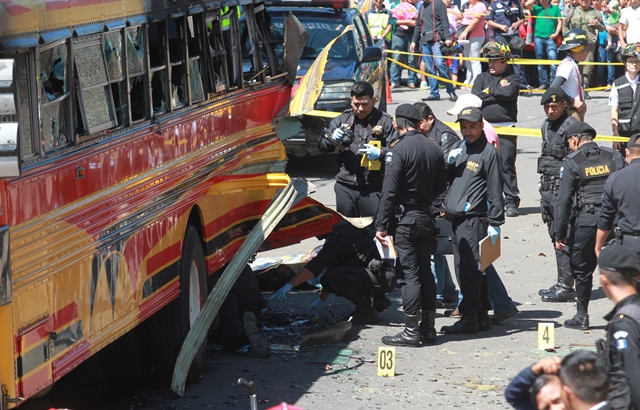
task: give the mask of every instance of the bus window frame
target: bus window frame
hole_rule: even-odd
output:
[[[149,85],[148,90],[150,106],[150,111],[153,118],[163,114],[170,112],[170,106],[169,77],[168,66],[170,65],[170,61],[168,41],[168,29],[167,20],[157,20],[159,21],[154,21],[147,25],[147,51],[149,63]],[[164,83],[160,82],[163,88],[164,100],[164,107],[160,107],[158,111],[154,111],[153,100],[153,83],[155,74],[158,73],[163,74],[164,70]],[[163,37],[157,47],[152,47],[150,35],[151,26],[155,24],[159,26],[158,31]],[[154,66],[151,57],[153,48],[162,48],[164,53],[159,53],[159,55],[164,54],[164,64]]]
[[[144,24],[140,25],[133,25],[124,29],[125,51],[124,56],[125,62],[124,62],[126,77],[127,96],[129,104],[128,115],[129,123],[125,126],[132,126],[143,122],[149,120],[152,110],[149,91],[150,89],[150,63],[148,31],[148,25]],[[142,30],[143,36],[144,49],[141,57],[144,65],[141,72],[131,73],[129,69],[129,59],[127,45],[129,31],[136,30]],[[133,111],[134,106],[131,95],[134,82],[133,80],[141,77],[143,89],[142,95],[143,99],[142,103],[145,108],[143,117],[139,119],[134,120]]]
[[[73,47],[74,81],[76,85],[77,110],[84,127],[84,134],[80,135],[79,129],[76,129],[76,134],[78,138],[87,137],[118,126],[116,119],[115,105],[109,79],[106,58],[104,50],[104,34],[79,37],[73,40]],[[78,59],[81,50],[96,46],[98,46],[102,59],[101,68],[98,61],[92,60],[95,65],[94,69],[102,69],[105,81],[87,86],[83,86],[81,75],[82,71],[78,69]],[[99,124],[94,124],[90,125],[88,122],[88,102],[85,101],[85,94],[86,90],[103,89],[105,96],[110,120]]]
[[[225,46],[221,22],[220,9],[206,13],[205,22],[208,32],[205,50],[206,60],[209,68],[207,77],[209,84],[209,90],[211,94],[216,95],[227,92],[231,87],[230,77],[228,69],[228,61],[229,55]],[[221,84],[217,84],[217,79],[221,80]]]
[[[73,51],[69,39],[64,39],[37,48],[36,59],[36,69],[38,81],[37,92],[39,123],[39,127],[38,140],[35,145],[38,150],[41,158],[45,158],[47,154],[56,150],[78,142],[74,137],[71,128],[74,120],[73,107],[75,88],[74,82],[70,78],[70,74],[73,73],[71,62],[73,59]],[[68,88],[63,96],[50,101],[44,101],[44,88],[42,76],[41,57],[42,53],[60,46],[64,45],[67,50],[65,72],[65,86]],[[59,104],[64,102],[67,106],[67,117],[66,122],[67,136],[68,140],[66,144],[48,149],[46,148],[44,128],[44,109],[54,104]]]
[[[203,101],[207,99],[207,94],[205,86],[205,76],[203,72],[206,68],[203,63],[205,52],[207,32],[204,17],[205,13],[202,12],[187,16],[185,28],[186,53],[187,65],[186,69],[187,75],[187,83],[188,103],[190,106]],[[201,98],[194,97],[194,79],[199,80],[199,85],[201,92]],[[199,50],[192,55],[191,48],[193,38],[193,43],[197,43]],[[197,63],[199,74],[195,74],[194,63]]]

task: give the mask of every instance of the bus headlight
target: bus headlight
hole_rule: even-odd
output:
[[[349,101],[351,97],[350,94],[351,89],[354,83],[353,81],[346,81],[348,82],[325,83],[318,99],[318,101]]]
[[[11,302],[12,298],[11,278],[9,252],[9,226],[0,227],[0,306]]]

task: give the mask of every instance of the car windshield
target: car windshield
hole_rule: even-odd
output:
[[[328,19],[308,18],[298,18],[309,34],[309,40],[305,46],[302,54],[301,59],[315,59],[322,50],[326,47],[328,43],[339,35],[344,30],[345,26],[344,22],[337,20]],[[329,52],[329,59],[338,60],[353,60],[352,53],[354,56],[353,43],[352,33],[348,33],[336,42]],[[283,54],[284,32],[284,20],[281,16],[273,17],[271,31],[272,40],[277,40],[276,45],[276,54],[281,58]]]

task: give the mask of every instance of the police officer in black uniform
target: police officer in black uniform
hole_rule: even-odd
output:
[[[330,124],[331,141],[322,137],[318,142],[318,147],[321,152],[334,152],[339,145],[340,152],[337,159],[339,170],[335,178],[336,207],[338,212],[348,217],[355,217],[374,216],[378,207],[384,171],[384,164],[380,164],[379,170],[362,166],[363,156],[374,161],[381,161],[390,142],[397,138],[397,134],[393,127],[393,120],[391,116],[374,107],[374,92],[372,86],[365,82],[356,82],[351,89],[351,108],[332,120]]]
[[[336,225],[325,241],[320,251],[301,271],[271,297],[284,300],[291,289],[325,272],[321,277],[323,291],[320,298],[307,308],[307,313],[318,313],[330,293],[346,298],[355,304],[356,308],[352,314],[352,320],[355,325],[378,322],[378,313],[389,307],[391,303],[384,294],[391,290],[396,282],[393,266],[382,260],[374,242],[375,232],[370,225],[374,218],[368,218],[349,218],[350,223],[343,221]]]
[[[376,238],[382,243],[388,245],[387,237],[392,234],[397,252],[397,267],[398,285],[401,291],[405,321],[405,329],[396,335],[383,337],[382,342],[389,345],[408,346],[418,346],[421,341],[425,343],[435,343],[436,335],[435,327],[436,291],[435,281],[430,268],[431,256],[434,250],[435,224],[432,208],[433,202],[447,188],[444,159],[441,148],[432,140],[422,135],[417,129],[422,117],[416,108],[410,104],[402,104],[396,110],[396,120],[395,125],[399,132],[400,138],[389,145],[391,149],[385,156],[386,170],[379,209],[375,224],[376,228]],[[422,313],[422,321],[418,327],[420,313]]]
[[[635,285],[637,278],[640,273],[640,263],[632,251],[624,246],[614,244],[603,249],[598,262],[600,270],[600,283],[605,294],[615,305],[614,309],[604,318],[608,321],[606,344],[601,341],[597,342],[599,349],[604,348],[605,356],[608,361],[610,387],[608,400],[614,409],[640,409],[640,295],[636,292]]]
[[[640,260],[640,134],[635,134],[630,137],[626,152],[627,167],[613,174],[605,184],[598,224],[595,254],[599,254],[605,242],[613,229],[616,242],[633,250]],[[617,227],[614,229],[614,222]]]
[[[636,44],[628,44],[620,53],[625,69],[625,74],[614,81],[609,100],[612,105],[612,112],[611,119],[613,134],[621,136],[628,137],[640,131],[640,119],[637,114],[634,119],[633,104],[638,97],[634,97],[636,93],[635,90],[639,74],[638,57],[640,57],[640,47]],[[627,142],[614,142],[614,149],[622,151],[626,148]]]
[[[538,160],[538,173],[541,174],[540,178],[541,210],[543,222],[547,225],[549,234],[553,243],[555,244],[555,230],[554,217],[557,189],[560,183],[559,176],[563,160],[570,153],[568,144],[567,127],[578,121],[566,113],[567,103],[567,97],[561,87],[550,87],[541,98],[541,103],[544,107],[547,117],[541,126],[542,136],[541,155]],[[568,249],[559,250],[554,247],[557,267],[557,283],[547,289],[541,289],[539,293],[545,302],[566,302],[575,300],[574,280],[571,274]]]
[[[442,149],[445,156],[448,155],[449,151],[454,148],[456,144],[460,141],[460,138],[456,132],[447,125],[435,117],[433,111],[428,104],[422,102],[414,103],[414,105],[422,115],[422,120],[419,124],[419,131],[424,135],[434,140]]]
[[[556,249],[562,250],[568,247],[571,269],[576,285],[577,314],[563,323],[565,327],[583,330],[589,329],[588,306],[592,289],[592,275],[597,263],[597,259],[594,248],[597,221],[604,185],[609,175],[623,166],[623,159],[611,149],[598,146],[593,140],[597,132],[586,123],[578,121],[567,128],[568,142],[572,153],[567,156],[560,171],[560,183],[555,216],[556,225],[555,229]]]
[[[503,184],[498,153],[492,145],[487,142],[483,129],[483,118],[480,109],[473,107],[463,108],[457,118],[464,139],[457,148],[450,152],[447,159],[450,186],[443,205],[445,216],[452,219],[452,233],[455,267],[463,297],[458,309],[462,315],[461,319],[451,326],[442,327],[441,332],[447,334],[473,334],[481,330],[489,330],[492,325],[487,313],[491,308],[488,292],[488,283],[486,277],[479,268],[479,242],[489,234],[493,243],[499,238],[500,227],[504,222],[504,199],[502,194]]]

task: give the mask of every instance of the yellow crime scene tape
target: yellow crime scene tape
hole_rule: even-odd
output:
[[[433,75],[414,68],[400,62],[390,57],[386,59],[406,69],[411,70],[429,77],[437,78],[440,81],[450,83],[462,87],[468,87],[469,85]],[[512,59],[508,61],[511,64],[534,65],[542,64],[543,65],[556,65],[561,62],[558,60],[546,60],[524,59],[519,58],[516,60]],[[455,59],[463,61],[475,61],[488,62],[487,58],[466,57],[448,56],[437,56],[438,58],[449,59]],[[608,86],[603,86],[601,87],[592,87],[583,90],[587,92],[608,90],[612,88]],[[540,90],[532,89],[530,90],[520,90],[520,93],[525,94],[534,94],[536,93],[543,94],[546,90]],[[427,55],[415,53],[395,51],[392,53],[420,56],[424,56],[437,57],[432,55]],[[589,64],[596,65],[609,64],[603,63],[588,63],[586,64],[580,63],[580,65],[587,65]],[[620,65],[623,63],[610,63],[610,65]]]
[[[541,130],[539,129],[526,128],[512,127],[494,126],[494,128],[499,135],[515,136],[534,137],[541,138]],[[304,114],[306,115],[329,118],[335,118],[342,113],[317,110],[313,110]],[[602,142],[628,142],[629,138],[628,137],[596,135],[596,140]],[[459,124],[455,122],[443,122],[454,130],[459,131]]]

